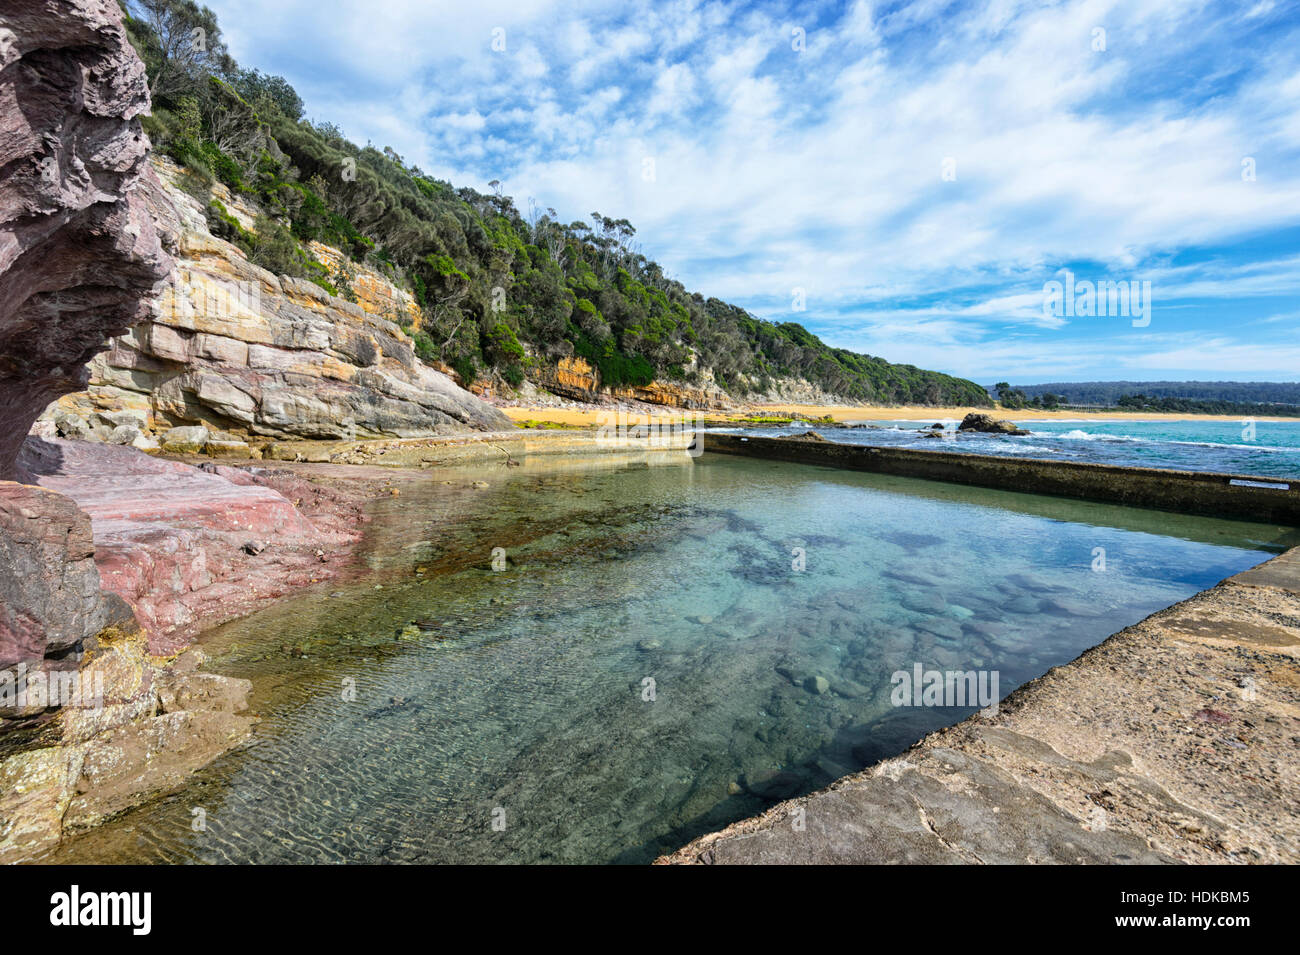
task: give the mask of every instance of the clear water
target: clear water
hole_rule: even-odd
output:
[[[1011,418],[1032,434],[1019,436],[955,433],[956,422],[949,419],[943,441],[925,437],[918,431],[940,421],[875,422],[877,428],[815,428],[830,440],[864,445],[907,447],[1032,458],[1292,478],[1300,478],[1300,421],[1255,421],[1253,434],[1242,420],[1145,421],[1098,419],[1048,419]],[[802,424],[776,428],[746,429],[744,433],[778,436],[806,432],[811,426]]]
[[[189,787],[68,842],[51,859],[60,862],[646,862],[700,834],[761,810],[779,795],[809,790],[907,747],[927,732],[967,717],[974,708],[894,708],[890,674],[913,667],[998,670],[1002,695],[1126,626],[1296,542],[1294,532],[1271,526],[1211,520],[771,462],[707,455],[656,466],[612,461],[550,464],[492,471],[487,490],[470,486],[483,472],[439,472],[428,484],[378,505],[361,581],[285,602],[213,632],[204,641],[213,670],[252,678],[255,711],[263,718],[252,744],[203,770]],[[492,548],[506,549],[508,569],[491,570]],[[826,678],[826,693],[804,687],[807,676]],[[195,807],[206,812],[206,831],[192,831]],[[1092,569],[1097,547],[1106,548],[1105,572]],[[806,570],[793,569],[794,548],[804,549]],[[646,677],[655,680],[655,700],[644,700]]]

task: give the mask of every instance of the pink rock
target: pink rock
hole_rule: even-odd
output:
[[[103,587],[128,601],[148,636],[151,653],[169,654],[187,645],[202,628],[246,613],[312,579],[324,579],[342,568],[323,567],[315,551],[342,552],[359,537],[359,514],[325,490],[294,476],[215,465],[196,466],[153,458],[132,448],[77,441],[31,439],[19,460],[45,488],[64,494],[89,516],[94,538],[94,553]],[[309,521],[295,504],[300,499],[319,505],[319,520]],[[243,545],[252,539],[269,543],[259,555],[246,553]]]
[[[86,362],[116,335],[148,313],[148,296],[170,268],[170,259],[162,249],[141,187],[160,189],[146,158],[149,146],[138,117],[150,108],[143,66],[126,37],[116,0],[69,0],[38,2],[7,0],[0,4],[5,28],[0,60],[5,82],[0,87],[0,230],[5,235],[0,247],[0,479],[16,478],[15,458],[35,418],[56,397],[86,387]]]

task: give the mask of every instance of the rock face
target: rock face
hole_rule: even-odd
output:
[[[201,628],[247,612],[294,587],[332,576],[345,565],[348,548],[357,538],[364,520],[360,504],[287,472],[249,471],[213,464],[198,468],[178,462],[156,459],[132,449],[89,442],[31,438],[20,460],[46,490],[28,489],[82,508],[94,525],[94,560],[104,587],[130,604],[142,627],[152,654],[173,654],[188,644]],[[251,539],[271,542],[256,555],[248,554],[243,547]]]
[[[581,358],[560,359],[555,367],[543,373],[541,383],[549,392],[577,401],[590,402],[612,399],[630,399],[658,405],[688,409],[718,409],[727,406],[727,396],[718,389],[710,390],[656,381],[643,386],[606,387],[602,382],[598,370]]]
[[[148,639],[125,600],[102,589],[93,548],[91,518],[64,495],[36,486],[0,481],[0,864],[33,859],[57,843],[64,833],[91,826],[158,793],[180,786],[193,771],[248,737],[253,719],[241,714],[250,683],[195,671],[192,666],[163,667],[150,653]],[[129,455],[158,464],[130,449],[104,447],[103,451]]]
[[[42,488],[0,481],[0,670],[13,672],[20,663],[29,674],[74,668],[86,641],[107,626],[111,616],[131,616],[120,600],[113,604],[101,589],[100,577],[94,561],[90,518],[66,497]],[[22,707],[0,703],[0,729],[40,721],[46,707],[40,705]]]
[[[88,393],[67,398],[47,414],[61,436],[109,439],[118,426],[136,427],[145,441],[163,439],[171,427],[204,428],[225,436],[189,450],[234,454],[241,444],[273,440],[420,437],[474,430],[509,430],[513,427],[505,416],[417,358],[411,341],[389,317],[410,319],[410,301],[374,271],[363,271],[356,283],[360,305],[342,300],[308,281],[275,275],[251,263],[237,247],[210,234],[198,201],[175,185],[179,171],[161,158],[155,165],[164,189],[154,202],[154,215],[178,239],[177,266],[145,320],[113,341],[110,350],[91,362],[92,382]],[[229,195],[231,213],[241,207]]]
[[[138,186],[149,186],[148,145],[138,117],[150,107],[143,66],[127,40],[115,0],[0,0],[0,199],[0,480],[16,477],[14,460],[33,420],[58,396],[86,386],[86,362],[113,337],[147,313],[147,297],[170,267]]]
[[[251,685],[248,681],[194,671],[202,656],[193,650],[171,667],[162,668],[148,656],[144,638],[127,620],[121,627],[110,626],[88,641],[75,677],[90,691],[74,704],[59,707],[44,726],[0,736],[0,865],[36,859],[66,835],[93,826],[156,795],[181,787],[193,772],[249,737],[254,719],[242,713]]]
[[[987,433],[995,433],[1013,435],[1027,435],[1031,432],[1019,428],[1015,423],[1008,420],[997,420],[986,414],[978,413],[968,413],[958,427],[958,431],[973,431]]]

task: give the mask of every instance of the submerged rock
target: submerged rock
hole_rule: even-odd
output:
[[[1029,590],[1044,593],[1061,593],[1067,591],[1066,587],[1053,583],[1033,574],[1020,572],[1008,575],[1005,582],[1021,590]]]
[[[819,695],[825,694],[830,688],[830,683],[826,678],[819,675],[811,675],[806,677],[803,683],[804,688],[810,692]]]
[[[935,535],[905,531],[884,534],[881,538],[897,545],[912,553],[944,543],[944,538]],[[905,571],[889,575],[902,579],[917,579],[918,575],[908,575]]]
[[[1041,611],[1041,603],[1038,599],[1027,596],[1021,596],[1010,600],[1004,604],[1005,608],[1013,613],[1025,615],[1038,615]]]
[[[745,776],[744,785],[749,792],[766,800],[777,801],[789,798],[808,785],[806,778],[798,772],[783,770],[766,770]]]
[[[1091,603],[1059,596],[1050,596],[1042,599],[1041,606],[1043,611],[1053,615],[1067,617],[1094,618],[1102,616],[1106,610]]]

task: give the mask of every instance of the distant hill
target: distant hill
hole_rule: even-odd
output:
[[[1091,382],[1059,382],[1015,386],[1030,398],[1050,393],[1065,396],[1065,403],[1073,405],[1117,406],[1122,397],[1139,395],[1157,399],[1173,398],[1248,404],[1285,404],[1300,405],[1300,382],[1168,381],[1095,381]]]

